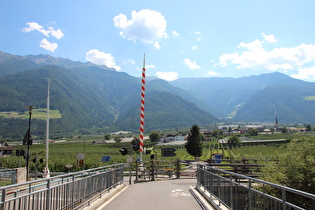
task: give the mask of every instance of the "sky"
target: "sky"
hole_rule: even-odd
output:
[[[45,54],[57,57],[68,58],[75,61],[89,62],[110,67],[140,78],[145,53],[146,76],[155,76],[168,81],[184,78],[215,77],[232,77],[236,78],[267,73],[280,72],[304,81],[315,82],[315,1],[311,0],[259,0],[223,0],[219,1],[209,0],[162,0],[156,1],[144,0],[117,0],[113,1],[103,0],[28,0],[0,0],[0,51],[16,55],[31,55]]]

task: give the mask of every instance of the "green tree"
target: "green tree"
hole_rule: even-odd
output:
[[[279,157],[279,163],[277,164],[268,165],[262,169],[263,174],[263,178],[268,181],[277,183],[293,188],[315,194],[315,136],[310,137],[302,137],[299,139],[294,139],[287,145],[286,152]]]
[[[149,135],[150,141],[153,142],[158,142],[160,138],[160,133],[157,131],[152,131]]]
[[[306,125],[306,131],[311,131],[311,125],[307,124],[309,125]]]
[[[287,127],[285,125],[282,129],[282,133],[287,133],[288,131]]]
[[[258,132],[259,133],[257,129],[251,128],[249,128],[248,131],[249,135],[252,136],[258,136]]]
[[[122,138],[120,137],[115,137],[114,140],[116,143],[120,143],[122,140]]]
[[[198,126],[197,125],[193,125],[191,129],[190,128],[190,132],[188,135],[187,141],[185,145],[186,151],[191,155],[195,157],[200,157],[202,154],[202,145],[200,131]]]
[[[230,136],[228,140],[228,144],[230,148],[239,146],[240,144],[240,140],[238,136],[234,135]]]
[[[211,136],[214,137],[218,138],[218,137],[220,134],[220,130],[218,129],[214,129],[212,132]]]
[[[111,135],[109,134],[105,134],[104,139],[106,140],[110,140],[111,139]]]

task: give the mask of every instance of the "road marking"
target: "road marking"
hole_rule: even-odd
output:
[[[174,197],[179,197],[177,196],[186,197],[190,197],[190,193],[188,192],[189,193],[184,192],[184,189],[175,189],[173,190],[172,191],[171,196]]]

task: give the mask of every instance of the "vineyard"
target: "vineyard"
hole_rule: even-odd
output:
[[[139,153],[130,149],[130,143],[113,143],[93,144],[92,140],[85,141],[81,140],[75,141],[67,141],[59,143],[53,143],[49,145],[49,168],[51,172],[62,172],[70,169],[65,168],[66,165],[72,165],[71,171],[75,171],[92,168],[118,163],[122,163],[127,162],[127,155],[122,155],[119,150],[123,147],[128,148],[128,155],[132,151],[132,159],[136,161],[139,157]],[[212,158],[212,154],[217,153],[223,154],[224,158],[233,159],[249,158],[262,159],[276,159],[278,154],[281,154],[283,147],[268,146],[264,145],[258,146],[247,146],[232,148],[226,147],[216,142],[204,142],[203,147],[203,152],[200,160],[205,161]],[[170,146],[159,146],[146,141],[147,153],[143,155],[143,160],[150,160],[150,154],[154,154],[160,160],[172,160],[176,159],[187,160],[194,160],[194,157],[188,154],[184,145]],[[36,171],[36,165],[33,161],[37,154],[38,160],[46,158],[46,144],[35,144],[30,147],[30,171]],[[13,156],[9,156],[7,157],[3,157],[0,161],[1,165],[6,168],[25,167],[25,161],[23,157]],[[165,147],[171,147],[176,149],[176,156],[170,157],[161,157],[161,148]],[[84,154],[84,167],[77,167],[77,154]],[[42,171],[46,165],[45,161],[42,163],[38,163],[38,171]],[[110,156],[109,161],[103,162],[102,159],[103,156]],[[24,145],[17,145],[15,149],[25,149]]]

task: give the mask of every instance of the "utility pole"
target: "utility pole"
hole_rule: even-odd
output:
[[[30,153],[29,155],[30,151],[30,145],[32,145],[31,132],[30,134],[31,122],[32,108],[33,110],[34,106],[27,106],[29,109],[29,125],[27,134],[26,145],[26,181],[29,181],[29,163]]]

